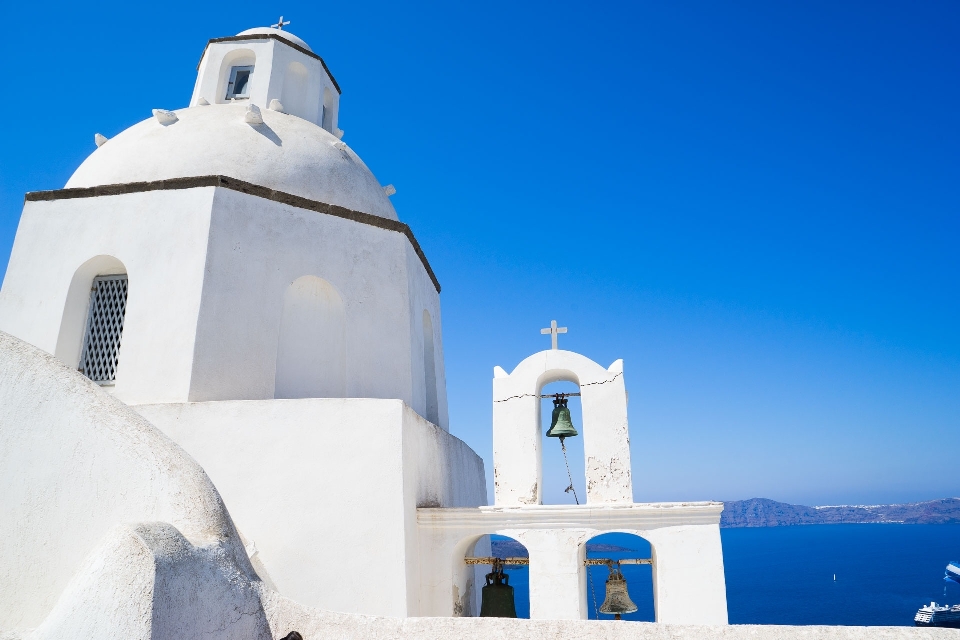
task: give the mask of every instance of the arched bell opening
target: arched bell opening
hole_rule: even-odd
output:
[[[587,564],[586,596],[588,619],[613,620],[618,614],[621,620],[654,622],[656,618],[653,585],[653,550],[650,543],[638,535],[626,532],[609,532],[594,536],[585,542],[586,561],[611,561],[600,564]]]
[[[461,568],[454,585],[454,615],[462,617],[509,617],[530,618],[528,552],[525,546],[515,539],[504,535],[491,534],[481,536],[474,541],[468,541],[466,554],[460,559]]]
[[[546,383],[540,389],[540,398],[540,439],[542,479],[541,504],[586,504],[585,460],[583,432],[582,406],[580,400],[579,393],[579,386],[576,381],[564,379]],[[556,416],[558,424],[554,424]]]

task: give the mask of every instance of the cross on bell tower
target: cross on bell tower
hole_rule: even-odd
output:
[[[551,327],[541,329],[541,334],[551,334],[551,345],[552,350],[558,350],[558,334],[565,334],[569,330],[565,327],[560,327],[558,328],[556,320],[551,320]]]
[[[284,26],[289,25],[291,21],[286,21],[286,23],[283,19],[283,16],[281,15],[278,21],[278,23],[271,25],[271,28],[275,28],[279,30],[282,30]]]

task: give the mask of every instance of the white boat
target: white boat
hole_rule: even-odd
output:
[[[947,627],[956,628],[960,628],[960,605],[938,605],[934,601],[929,604],[920,608],[915,616],[915,626]]]

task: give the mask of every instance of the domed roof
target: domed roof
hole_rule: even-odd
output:
[[[264,124],[252,125],[245,122],[246,103],[197,106],[175,111],[179,121],[164,126],[153,117],[134,125],[103,144],[84,161],[67,182],[66,188],[76,188],[213,175],[222,175],[301,197],[396,220],[397,214],[379,182],[359,157],[337,138],[316,124],[295,116],[266,109],[260,110]]]
[[[298,45],[312,52],[312,50],[307,43],[298,37],[286,31],[270,27],[257,27],[240,32],[237,36],[268,34],[276,35],[288,41]]]

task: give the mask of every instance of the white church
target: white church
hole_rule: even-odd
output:
[[[305,42],[285,30],[278,24],[208,41],[187,108],[160,110],[109,140],[97,133],[96,148],[60,190],[28,192],[0,295],[0,638],[283,638],[293,630],[308,638],[640,637],[663,624],[728,626],[719,520],[722,502],[634,503],[624,363],[602,364],[558,347],[555,323],[552,347],[492,373],[494,496],[487,496],[484,460],[449,432],[439,282],[412,230],[400,220],[385,187],[346,143],[338,126],[341,89],[323,59]],[[650,541],[654,597],[656,624],[589,620],[586,541],[605,532],[629,532]],[[556,381],[574,382],[580,394],[586,494],[583,504],[542,505],[542,388]],[[491,556],[490,534],[512,537],[528,551],[530,621],[480,616],[486,575],[502,559]]]

